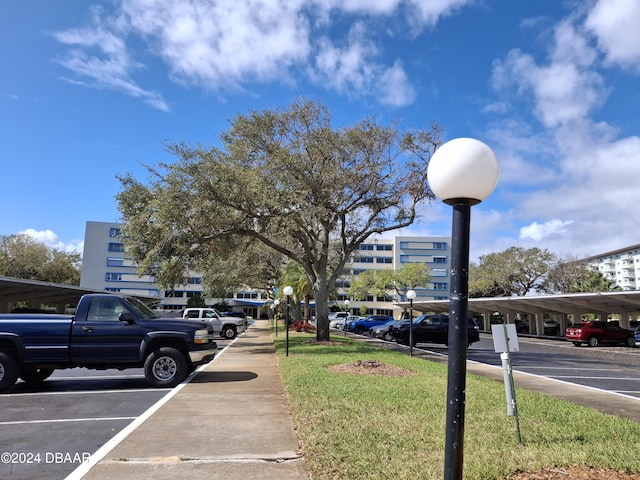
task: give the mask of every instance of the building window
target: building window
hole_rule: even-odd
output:
[[[447,243],[445,242],[433,242],[433,249],[440,250],[446,250],[447,248]]]
[[[442,268],[435,268],[431,270],[431,275],[434,277],[447,277],[448,275],[448,273],[446,269]]]
[[[117,273],[107,272],[105,276],[105,281],[110,282],[122,281],[122,275],[121,273]]]
[[[381,251],[392,251],[393,247],[394,246],[386,244],[384,245],[376,245],[376,250]]]
[[[238,292],[236,296],[237,299],[258,299],[258,293],[254,292]]]
[[[376,263],[383,264],[391,264],[393,263],[393,259],[389,257],[376,257]]]
[[[448,286],[446,282],[434,282],[433,286],[434,290],[447,290],[448,288]]]
[[[107,260],[107,266],[115,267],[119,267],[124,266],[124,260],[123,258],[113,257],[108,257]]]
[[[187,280],[187,284],[192,285],[200,285],[202,280],[201,277],[189,277]]]
[[[121,231],[120,228],[117,228],[113,227],[115,228],[110,228],[109,235],[112,239],[113,238],[120,236]]]
[[[111,252],[124,252],[124,247],[123,243],[118,243],[112,242],[108,244],[108,251]]]
[[[447,263],[447,258],[443,256],[434,256],[433,259],[433,263],[444,264],[442,263]]]
[[[373,244],[361,244],[359,247],[360,250],[372,251],[374,248]]]
[[[354,258],[354,263],[374,263],[374,258],[372,257],[358,257]]]

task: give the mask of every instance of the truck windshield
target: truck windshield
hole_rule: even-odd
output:
[[[127,301],[130,306],[135,312],[139,318],[149,320],[147,319],[152,319],[159,318],[159,315],[157,314],[145,304],[141,301],[136,298],[132,297],[127,297]]]

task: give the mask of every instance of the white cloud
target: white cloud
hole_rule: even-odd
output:
[[[585,27],[597,37],[598,45],[605,55],[608,62],[640,72],[640,28],[640,3],[636,0],[598,0],[586,19]]]
[[[159,94],[139,87],[131,77],[134,72],[141,69],[142,65],[132,60],[127,50],[125,42],[114,33],[103,28],[99,16],[100,10],[94,10],[92,25],[86,28],[73,29],[53,34],[54,38],[60,42],[70,46],[71,50],[62,58],[56,61],[76,75],[78,79],[68,79],[74,83],[86,85],[101,89],[108,89],[122,92],[132,97],[141,99],[157,109],[168,111],[168,106]],[[96,51],[100,54],[91,53]]]
[[[380,99],[383,104],[399,107],[412,104],[416,98],[416,92],[402,66],[401,61],[396,61],[394,65],[383,73],[378,83],[378,88],[381,94]]]
[[[49,229],[45,230],[26,229],[18,233],[20,234],[26,235],[52,249],[56,249],[68,253],[74,253],[83,254],[84,241],[71,242],[66,244],[59,239],[58,235]]]
[[[542,224],[535,222],[520,229],[520,238],[524,239],[529,238],[539,241],[549,236],[558,235],[566,236],[567,234],[566,227],[574,221],[562,221],[558,219],[553,219]]]
[[[639,36],[637,28],[618,23],[618,28],[634,31],[614,35],[615,28],[606,29],[602,24],[614,25],[613,18],[619,19],[626,15],[635,18],[637,1],[596,2],[592,11],[580,11],[555,25],[546,57],[536,58],[533,54],[515,49],[494,64],[492,83],[501,101],[518,102],[531,101],[533,115],[541,122],[542,129],[522,118],[505,120],[491,127],[486,134],[493,140],[501,166],[501,177],[497,192],[512,206],[510,222],[519,226],[519,238],[511,240],[525,247],[542,246],[560,254],[573,253],[579,257],[636,244],[640,213],[636,207],[640,202],[636,179],[640,177],[640,137],[617,138],[620,130],[604,122],[595,122],[592,117],[607,100],[610,90],[602,74],[602,53],[596,49],[593,34],[598,34],[598,46],[606,52],[609,65],[616,58],[625,58],[628,66],[633,64],[634,52],[640,42],[634,39],[632,47],[626,45],[630,35]],[[492,243],[496,252],[502,249],[504,238],[497,236]]]
[[[254,1],[192,0],[169,2],[162,0],[118,0],[115,11],[107,14],[103,8],[94,8],[91,22],[88,26],[55,33],[54,38],[71,48],[57,61],[74,74],[69,81],[97,88],[115,90],[142,100],[160,110],[169,110],[168,105],[161,93],[140,86],[144,55],[151,54],[160,58],[167,66],[171,80],[188,86],[192,85],[219,93],[242,91],[252,83],[280,82],[293,83],[299,75],[306,74],[323,86],[349,96],[372,96],[389,105],[403,106],[414,102],[416,94],[400,62],[396,58],[390,66],[382,61],[378,37],[392,34],[391,27],[377,28],[379,24],[402,10],[413,34],[433,25],[473,0],[441,0],[425,2],[417,0],[314,0],[258,0]],[[133,48],[141,39],[146,49],[143,53]],[[408,35],[406,23],[399,34]]]

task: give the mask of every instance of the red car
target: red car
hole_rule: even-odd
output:
[[[584,323],[577,323],[567,328],[565,336],[566,340],[571,341],[576,346],[580,346],[585,342],[588,346],[595,347],[603,343],[622,344],[631,347],[635,347],[635,336],[633,331],[620,327],[617,322],[591,321]]]

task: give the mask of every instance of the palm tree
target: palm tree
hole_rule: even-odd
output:
[[[281,289],[288,285],[293,288],[294,312],[299,309],[300,303],[303,298],[304,301],[304,310],[303,319],[308,322],[310,318],[310,309],[311,293],[313,287],[303,267],[297,262],[291,260],[285,265],[284,273],[279,282]]]

